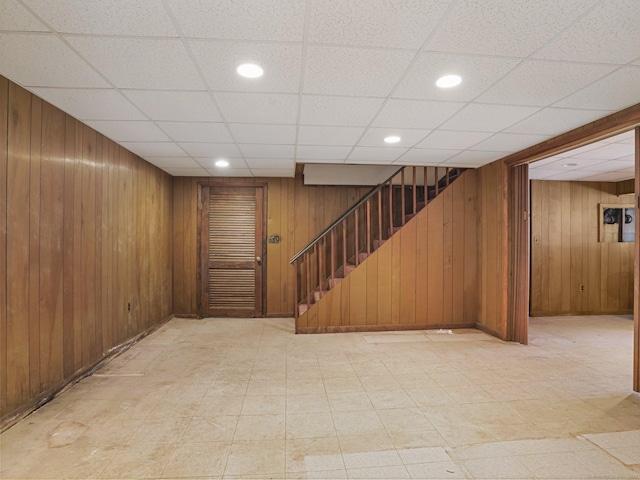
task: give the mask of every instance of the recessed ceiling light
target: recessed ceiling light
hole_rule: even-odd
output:
[[[450,88],[456,86],[460,84],[462,80],[460,76],[456,75],[446,75],[441,77],[437,80],[436,85],[441,88]]]
[[[397,136],[389,136],[385,138],[384,137],[384,142],[387,143],[393,144],[394,143],[398,143],[401,139],[401,137]]]
[[[566,164],[562,164],[561,166],[566,168],[570,167],[574,167],[578,165],[577,163],[564,163]]]
[[[215,162],[215,166],[224,168],[229,166],[229,162],[225,160],[221,159],[222,160],[218,160]]]
[[[244,77],[249,78],[257,78],[263,76],[263,69],[259,66],[255,64],[243,64],[239,66],[238,65],[237,70],[238,74]]]

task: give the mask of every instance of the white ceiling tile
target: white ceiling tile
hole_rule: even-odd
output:
[[[217,91],[244,91],[290,93],[298,93],[300,88],[300,74],[302,49],[302,45],[282,44],[268,44],[228,42],[205,40],[193,40],[190,44],[194,57],[200,68],[210,89]],[[261,78],[250,79],[242,77],[236,72],[236,68],[243,63],[254,63],[260,65],[264,70],[264,74]]]
[[[601,110],[587,110],[554,108],[546,108],[507,129],[504,131],[511,133],[533,134],[544,135],[559,135],[568,131],[604,117],[608,113]]]
[[[427,148],[412,148],[395,162],[401,165],[436,165],[452,157],[460,152],[460,150]]]
[[[449,159],[449,164],[457,163],[469,165],[470,164],[481,166],[503,158],[505,156],[505,152],[483,151],[464,151]]]
[[[365,127],[340,127],[318,126],[300,126],[298,134],[298,145],[333,145],[337,146],[344,145],[351,145],[355,144],[365,131]]]
[[[538,107],[482,104],[475,104],[473,103],[468,105],[447,122],[442,125],[442,129],[454,130],[498,132],[520,121],[538,111]]]
[[[392,147],[411,147],[415,145],[432,131],[430,130],[411,129],[391,128],[369,128],[364,135],[358,144],[359,146],[370,147],[383,147],[387,148]],[[398,142],[393,144],[386,144],[383,139],[389,136],[398,136],[402,139]]]
[[[567,150],[569,151],[562,152],[550,158],[558,157],[559,158],[564,158],[582,154],[584,152],[600,147],[601,145],[596,142],[579,147],[575,149]]]
[[[484,132],[448,131],[446,130],[434,130],[430,135],[416,146],[422,148],[461,150],[469,148],[486,139],[492,135],[492,133]]]
[[[567,158],[557,157],[550,157],[554,161],[543,165],[543,168],[550,170],[567,171],[579,169],[584,168],[590,165],[595,165],[603,162],[601,159],[576,159],[572,157]]]
[[[180,39],[175,39],[101,37],[65,36],[66,40],[82,55],[104,75],[119,88],[151,89],[200,90],[206,88]]]
[[[572,155],[572,158],[596,159],[601,160],[610,160],[634,154],[634,146],[629,144],[621,144],[615,143],[613,144],[606,144],[598,148],[591,149],[581,153]]]
[[[171,140],[168,136],[157,127],[153,122],[145,121],[126,121],[92,120],[85,122],[97,131],[109,138],[117,142],[122,141],[139,141],[150,142],[157,141],[162,142]]]
[[[308,46],[305,64],[303,93],[360,96],[386,97],[398,81],[414,56],[413,52],[398,50],[369,49],[340,47]]]
[[[485,103],[543,106],[547,106],[585,87],[613,71],[617,67],[605,65],[592,65],[534,60],[523,62],[483,94],[475,100]]]
[[[141,112],[118,91],[109,89],[70,89],[48,88],[31,88],[33,92],[53,105],[78,119],[86,121],[91,120],[146,120],[145,115]]]
[[[526,57],[538,49],[564,28],[596,0],[563,0],[561,4],[554,2],[535,1],[515,2],[511,0],[464,0],[457,3],[438,29],[426,48],[437,51],[494,55],[498,52],[506,56]]]
[[[553,59],[600,63],[625,64],[640,56],[640,3],[636,0],[603,0],[595,8],[579,19],[547,45],[534,55],[535,57]]]
[[[542,142],[550,138],[550,136],[503,133],[498,133],[484,141],[479,143],[471,148],[475,150],[510,152],[519,151]]]
[[[184,156],[185,153],[179,146],[172,142],[119,142],[120,145],[141,157],[161,157],[180,156]]]
[[[214,170],[218,171],[223,172],[227,170],[244,169],[248,168],[246,163],[243,158],[235,157],[223,156],[225,157],[199,157],[195,159],[198,164],[204,168],[208,170]],[[219,167],[214,164],[219,160],[223,158],[229,163],[229,167]]]
[[[279,41],[302,41],[305,9],[305,3],[298,0],[280,0],[276,2],[261,0],[217,0],[213,3],[209,0],[166,0],[186,37],[226,39]]]
[[[210,175],[214,177],[253,177],[251,170],[247,168],[231,169],[227,168],[223,169],[216,168],[212,168],[207,170]]]
[[[327,96],[319,96],[303,95],[301,103],[300,125],[307,125],[350,126],[367,126],[383,104],[383,99]]]
[[[345,160],[327,159],[301,159],[300,163],[309,164],[336,164],[336,165],[345,163]]]
[[[290,178],[295,176],[295,167],[291,167],[287,169],[274,169],[270,168],[266,169],[252,168],[251,171],[254,177],[271,177]]]
[[[249,144],[253,143],[260,144],[295,144],[296,129],[295,125],[244,124],[229,124],[229,127],[235,139],[239,143],[244,143]]]
[[[308,41],[318,43],[371,46],[416,49],[420,48],[448,6],[449,1],[439,0],[428,2],[397,2],[361,0],[317,0],[311,3]]]
[[[616,182],[631,179],[635,176],[632,174],[621,172],[611,172],[609,173],[602,173],[584,178],[583,180],[586,181],[609,182]]]
[[[617,111],[636,104],[640,98],[640,67],[624,67],[614,72],[595,83],[572,95],[556,103],[554,106],[572,108],[598,109],[610,111]]]
[[[635,143],[635,130],[633,129],[628,131],[621,134],[610,137],[602,141],[605,143]]]
[[[356,161],[363,162],[369,161],[374,162],[386,162],[391,163],[396,160],[403,154],[409,150],[407,148],[387,147],[355,147],[353,151],[348,157],[347,162],[352,162]]]
[[[585,173],[579,170],[574,170],[570,171],[567,171],[546,177],[545,180],[560,181],[577,181],[584,180],[585,176]]]
[[[465,104],[458,102],[422,101],[410,100],[392,99],[387,102],[378,115],[373,123],[374,126],[383,127],[424,129],[432,129],[436,128],[462,108]]]
[[[201,143],[188,143],[182,142],[178,144],[186,153],[194,157],[240,157],[241,155],[236,145],[234,144]]]
[[[622,159],[603,161],[605,162],[597,163],[592,165],[588,165],[581,167],[583,171],[588,172],[611,172],[616,171],[616,172],[634,170],[635,163],[633,157],[628,160],[620,160]]]
[[[199,168],[200,166],[195,160],[189,157],[157,157],[147,156],[145,160],[161,168]]]
[[[171,139],[177,142],[188,142],[233,143],[233,139],[224,123],[198,122],[167,122],[163,121],[156,124],[169,135]]]
[[[250,169],[290,169],[295,168],[295,161],[292,159],[271,159],[249,158],[245,160]]]
[[[158,91],[152,90],[124,90],[124,94],[147,115],[153,120],[180,121],[220,122],[222,119],[214,102],[207,92]]]
[[[162,169],[171,175],[179,177],[183,176],[192,177],[208,177],[210,173],[202,168],[173,168],[167,167]]]
[[[274,145],[266,144],[268,145],[251,144],[238,145],[245,158],[293,158],[295,147],[292,145]]]
[[[36,31],[45,32],[50,30],[45,26],[36,18],[21,4],[16,0],[3,0],[0,4],[0,30],[7,31],[19,31],[34,32]]]
[[[296,157],[301,160],[345,160],[351,151],[351,147],[331,146],[298,146]]]
[[[535,168],[530,166],[529,171],[529,180],[545,180],[551,177],[559,174],[558,170],[552,170],[540,168]]]
[[[232,93],[216,93],[215,97],[227,122],[236,123],[290,124],[295,124],[297,115],[298,105],[298,96],[286,94]]]
[[[18,34],[0,33],[0,73],[12,80],[25,86],[40,87],[62,87],[71,88],[75,87],[96,88],[109,87],[108,83],[71,49],[53,34]]]
[[[162,36],[167,37],[178,37],[177,33],[160,0],[101,0],[92,2],[89,7],[86,0],[66,0],[62,3],[49,0],[25,0],[26,4],[38,15],[44,18],[57,31],[63,33],[74,33],[100,35]]]
[[[420,54],[394,92],[392,97],[397,98],[454,101],[470,101],[479,95],[501,78],[510,70],[517,65],[520,60],[513,58],[472,56],[440,53],[434,52],[426,52]],[[454,74],[461,76],[462,82],[458,87],[446,89],[440,88],[435,85],[440,76]]]

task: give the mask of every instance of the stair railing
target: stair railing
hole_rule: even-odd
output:
[[[305,246],[289,262],[295,266],[296,277],[295,288],[295,318],[305,312],[338,282],[354,269],[366,258],[450,184],[464,169],[440,167],[402,167],[382,183],[374,188]],[[421,172],[422,176],[420,184],[417,183]],[[407,168],[411,177],[407,181]]]

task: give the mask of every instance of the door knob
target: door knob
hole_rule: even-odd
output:
[[[256,262],[259,264],[257,265],[261,265],[261,262],[262,260],[260,256],[257,256],[256,258]]]

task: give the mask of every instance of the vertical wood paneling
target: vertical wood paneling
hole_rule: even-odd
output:
[[[29,275],[29,226],[30,148],[31,94],[10,82],[9,89],[8,128],[7,195],[7,270],[7,323],[7,410],[13,410],[28,400],[30,396],[29,375]]]
[[[9,81],[0,75],[0,275],[2,275],[0,283],[0,406],[4,408],[7,404],[7,325],[7,286],[8,280],[7,271],[7,172],[8,138],[6,134],[8,130],[8,101]]]
[[[417,240],[417,219],[413,218],[403,228],[403,234],[399,240],[399,254],[398,263],[400,267],[399,275],[400,311],[400,317],[397,323],[410,324],[416,324],[416,301],[417,297],[416,282],[416,270],[417,264],[416,260]]]
[[[295,271],[288,261],[311,240],[370,190],[371,188],[304,186],[302,176],[294,178],[238,178],[220,179],[220,183],[266,183],[267,207],[267,237],[276,234],[281,237],[281,244],[267,244],[266,258],[266,316],[285,316],[293,314]],[[175,314],[198,315],[196,270],[197,260],[197,203],[198,182],[211,182],[211,178],[175,177],[173,191],[173,277]],[[312,266],[312,275],[317,275],[317,259]]]
[[[172,297],[171,269],[161,268],[171,255],[171,204],[173,192],[171,177],[130,154],[96,132],[0,76],[0,266],[3,276],[0,292],[0,405],[3,426],[16,413],[29,408],[39,397],[59,388],[79,371],[101,359],[109,350],[171,314],[172,305],[161,297]],[[133,309],[147,316],[128,326],[125,298],[134,300]],[[161,204],[151,201],[160,185],[167,199]],[[155,304],[164,305],[150,318]],[[139,274],[142,280],[132,282],[131,277]],[[161,256],[155,244],[162,245]]]
[[[465,250],[476,250],[476,173],[469,170],[459,179],[376,250],[355,270],[325,295],[320,303],[311,307],[312,315],[303,314],[298,325],[299,331],[333,331],[432,328],[460,326],[469,327],[475,324],[477,293],[475,254]],[[468,266],[468,279],[463,265],[453,269],[453,258],[465,258],[474,265]],[[454,241],[453,236],[465,231],[475,237],[467,240]],[[450,255],[449,268],[445,264],[445,251]],[[460,226],[455,224],[455,216],[459,216]],[[467,231],[465,218],[472,224]],[[469,318],[463,318],[463,311],[469,312]],[[342,307],[336,311],[336,302]],[[463,305],[454,307],[454,302]],[[470,286],[465,289],[465,281]]]
[[[41,183],[40,270],[40,287],[41,291],[39,308],[40,318],[40,390],[44,391],[54,386],[59,379],[64,378],[63,359],[63,278],[64,202],[64,160],[65,114],[46,103],[43,106],[42,156],[42,177],[48,180]]]
[[[40,291],[40,218],[41,188],[41,158],[42,100],[32,96],[31,105],[30,127],[31,125],[29,204],[29,309],[28,313],[29,323],[29,358],[30,390],[29,395],[33,397],[39,393],[40,385],[40,311],[39,307]]]
[[[491,332],[501,338],[506,336],[507,265],[506,261],[508,236],[506,216],[507,212],[505,167],[503,162],[494,162],[477,170],[478,206],[478,255],[477,259],[479,284],[478,311],[479,316],[477,320],[478,327]]]
[[[568,314],[586,314],[629,313],[633,307],[632,298],[630,294],[632,279],[631,244],[617,243],[602,243],[598,241],[599,203],[629,203],[628,197],[617,197],[616,183],[532,181],[532,236],[533,240],[531,252],[531,314],[537,316]]]

